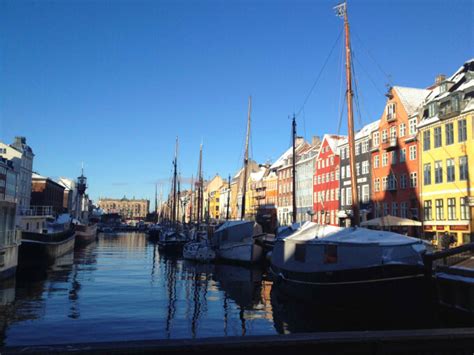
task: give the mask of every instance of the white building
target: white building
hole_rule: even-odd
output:
[[[306,150],[301,152],[296,163],[296,195],[297,217],[297,222],[310,221],[312,220],[313,206],[313,179],[315,168],[316,158],[320,144],[319,139],[315,144]]]
[[[30,208],[32,181],[32,171],[34,154],[31,148],[26,143],[26,137],[15,137],[15,142],[9,145],[0,141],[0,156],[13,161],[14,169],[18,174],[18,178],[17,182],[18,186],[17,193],[17,216],[21,215],[21,212]]]

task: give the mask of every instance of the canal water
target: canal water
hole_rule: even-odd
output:
[[[409,306],[404,305],[399,309],[332,309],[326,306],[294,302],[278,292],[262,268],[248,268],[223,264],[209,265],[197,264],[175,257],[160,255],[157,245],[150,242],[144,233],[120,233],[116,235],[100,235],[97,241],[60,259],[49,270],[39,270],[18,273],[16,280],[10,280],[0,285],[0,337],[3,346],[159,339],[194,338],[224,336],[267,335],[300,332],[385,329],[406,329],[467,326],[442,317],[429,300]]]

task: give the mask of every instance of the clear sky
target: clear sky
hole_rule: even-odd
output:
[[[196,174],[199,143],[204,142],[204,177],[234,173],[242,164],[248,94],[253,96],[252,125],[252,156],[259,162],[276,159],[290,144],[290,114],[298,112],[332,48],[333,52],[312,94],[298,117],[298,133],[308,138],[326,133],[346,133],[346,120],[339,126],[340,111],[342,38],[336,41],[344,23],[331,9],[338,1],[298,0],[280,0],[66,1],[38,1],[0,0],[0,140],[10,143],[16,135],[26,136],[35,153],[34,169],[41,174],[53,177],[79,175],[82,160],[89,180],[91,197],[154,197],[154,181],[170,182],[175,136],[180,138],[179,166],[184,178]],[[386,84],[424,88],[431,85],[438,73],[451,74],[474,54],[474,6],[472,0],[419,1],[353,0],[348,5],[361,114],[356,114],[356,128],[379,118],[384,108]]]

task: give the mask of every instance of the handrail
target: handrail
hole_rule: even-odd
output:
[[[469,258],[469,255],[464,256],[466,257],[461,257],[461,254],[473,254],[474,256],[474,243],[468,243],[460,246],[440,251],[430,253],[426,253],[423,257],[425,268],[425,272],[426,276],[431,277],[434,268],[433,267],[434,262],[438,260],[443,259],[443,264],[441,265],[446,265],[450,266]],[[448,259],[450,257],[457,257],[453,263],[449,262]]]

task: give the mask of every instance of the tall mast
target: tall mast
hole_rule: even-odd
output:
[[[247,130],[245,148],[244,162],[243,181],[243,191],[242,195],[241,214],[241,219],[243,220],[245,216],[245,205],[246,199],[247,177],[248,165],[249,155],[249,151],[248,153],[249,147],[250,131],[251,109],[251,96],[249,96],[248,107],[248,113]]]
[[[155,183],[155,214],[157,215],[158,208],[158,204],[157,189],[157,185],[159,184]]]
[[[175,157],[173,165],[174,165],[173,180],[173,193],[172,212],[172,223],[176,222],[177,203],[177,165],[178,145],[178,137],[176,137]]]
[[[346,91],[347,101],[348,127],[348,134],[349,152],[350,162],[351,182],[353,221],[353,226],[359,226],[360,222],[360,218],[358,198],[357,179],[356,171],[355,152],[354,130],[353,115],[353,98],[351,70],[351,55],[350,38],[349,25],[347,13],[347,3],[345,2],[335,8],[339,16],[344,18],[345,41],[346,63],[346,77],[347,87]]]
[[[292,214],[292,223],[296,223],[297,210],[296,197],[296,120],[295,115],[293,115],[292,126],[292,145],[293,143],[292,150],[292,205],[293,209]]]
[[[203,202],[202,198],[203,193],[202,168],[202,154],[203,146],[201,142],[200,149],[199,161],[198,170],[198,181],[197,202],[197,217],[198,223],[202,223],[202,216]]]
[[[194,199],[193,201],[194,193],[194,181],[193,174],[191,178],[190,197],[190,203],[189,218],[189,222],[192,223],[193,219],[193,211]]]
[[[181,195],[180,184],[181,176],[182,175],[178,174],[178,180],[177,185],[178,189],[177,194],[177,222],[179,222],[181,220],[180,215],[180,207],[182,207],[181,204]]]
[[[226,215],[226,220],[229,220],[229,216],[230,200],[231,186],[230,188],[231,181],[231,177],[229,173],[228,182],[228,189],[227,198]]]

